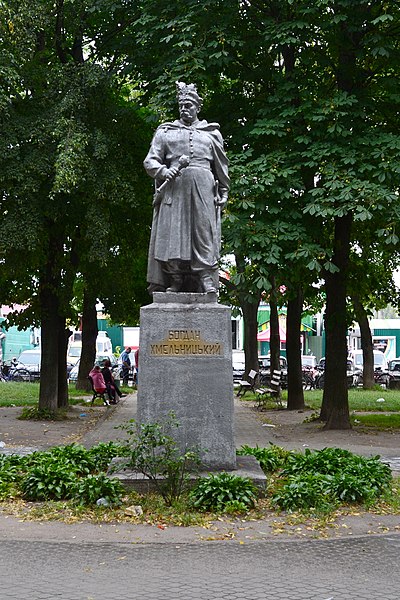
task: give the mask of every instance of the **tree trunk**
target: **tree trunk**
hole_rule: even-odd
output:
[[[58,341],[58,408],[66,408],[68,405],[68,394],[67,371],[66,352],[67,354],[68,339],[72,332],[66,328],[66,318],[59,316]]]
[[[244,325],[244,342],[245,364],[245,376],[247,376],[250,370],[259,371],[258,354],[258,345],[257,341],[258,327],[258,319],[257,321],[259,302],[251,303],[241,298],[241,307]]]
[[[288,300],[287,307],[287,329],[286,350],[288,365],[288,395],[287,410],[300,410],[305,408],[302,378],[301,349],[301,341],[300,337],[301,325],[301,320],[303,308],[303,291],[299,288],[296,296]]]
[[[359,324],[361,337],[361,345],[363,352],[363,389],[371,389],[375,386],[374,373],[374,361],[372,337],[367,313],[358,296],[352,296],[352,301],[356,317]]]
[[[77,381],[76,388],[81,390],[90,391],[91,387],[88,378],[89,373],[94,364],[96,355],[96,340],[98,333],[96,302],[97,301],[96,294],[90,289],[88,285],[85,285],[83,299],[82,322],[82,348]]]
[[[58,359],[59,349],[58,345],[59,303],[57,296],[45,275],[40,282],[41,325],[41,370],[40,375],[39,410],[47,410],[51,412],[56,412],[58,405]]]
[[[272,276],[270,280],[271,281],[272,287],[269,300],[270,310],[270,360],[271,378],[274,370],[280,370],[280,341],[279,324],[278,307],[276,299],[275,280]]]
[[[325,323],[326,337],[326,352],[325,375],[323,399],[320,418],[326,421],[325,429],[351,429],[348,400],[347,373],[347,315],[346,304],[347,282],[347,272],[350,249],[350,236],[352,220],[352,215],[348,214],[343,217],[336,217],[334,229],[334,251],[332,259],[332,263],[338,270],[334,272],[327,271],[325,275],[326,305]]]

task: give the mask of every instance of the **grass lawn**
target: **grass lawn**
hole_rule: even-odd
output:
[[[379,388],[372,390],[365,390],[361,389],[349,389],[349,405],[350,411],[375,412],[393,412],[400,411],[400,390],[386,390]],[[320,409],[322,400],[322,390],[305,390],[304,395],[306,405],[314,409]],[[283,391],[283,399],[287,399],[287,392]],[[384,402],[380,401],[384,398]]]
[[[400,429],[400,414],[378,414],[374,413],[368,414],[355,414],[351,416],[352,424],[356,425],[362,425],[366,427],[371,427],[384,430],[396,430]]]
[[[372,390],[365,390],[361,389],[349,389],[349,405],[351,421],[354,426],[361,426],[372,427],[383,430],[400,430],[400,390],[386,390],[379,388]],[[304,393],[305,404],[307,408],[315,410],[317,417],[322,401],[323,390],[305,390]],[[272,410],[277,408],[276,402],[272,400],[268,400],[265,409]],[[247,393],[242,401],[252,401],[256,400],[256,395]],[[287,400],[287,391],[283,389],[282,396],[283,403]]]
[[[395,412],[400,411],[400,390],[386,390],[379,388],[372,390],[365,390],[361,389],[349,389],[349,405],[350,411],[373,412]],[[306,407],[317,410],[321,408],[323,390],[304,390],[304,396]],[[250,400],[254,401],[257,398],[255,394],[248,393],[244,396],[243,401]],[[282,400],[287,402],[287,390],[282,390]],[[268,408],[272,408],[276,407],[276,402],[272,402],[268,403]]]
[[[39,395],[39,383],[9,382],[4,383],[0,383],[0,407],[13,406],[37,406]],[[69,384],[69,404],[85,404],[85,399],[90,398],[92,396],[91,392],[86,392],[76,389],[74,384]],[[120,389],[125,393],[131,393],[133,388],[123,388]]]

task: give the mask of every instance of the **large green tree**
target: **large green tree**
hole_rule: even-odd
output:
[[[294,268],[289,258],[304,256],[304,265],[325,280],[327,347],[323,414],[329,428],[350,428],[346,379],[347,294],[350,249],[357,242],[354,225],[358,222],[382,236],[383,243],[394,241],[394,223],[398,220],[399,140],[397,124],[399,53],[399,5],[382,0],[317,0],[311,4],[308,0],[221,2],[187,0],[173,4],[143,0],[138,3],[130,31],[136,42],[128,57],[132,71],[140,71],[149,99],[163,111],[169,111],[172,100],[172,81],[180,78],[199,82],[205,94],[206,113],[220,120],[235,162],[240,161],[244,166],[243,176],[248,182],[247,204],[264,196],[264,213],[279,210],[282,220],[295,208],[305,215],[299,222],[305,235],[298,243],[297,252],[287,252],[287,269]],[[263,211],[251,211],[259,228],[264,225]]]
[[[26,301],[42,330],[42,348],[41,383],[39,406],[53,410],[67,403],[66,370],[66,319],[70,314],[74,280],[77,273],[83,273],[86,288],[116,299],[116,292],[110,293],[111,280],[122,295],[133,289],[130,280],[136,269],[129,269],[121,279],[116,269],[126,260],[127,246],[133,257],[143,255],[150,214],[141,190],[142,156],[150,138],[138,105],[129,98],[130,88],[124,88],[112,67],[97,57],[95,41],[102,17],[95,8],[96,2],[88,0],[43,2],[38,5],[10,0],[2,3],[2,63],[12,55],[14,68],[7,87],[7,109],[2,116],[2,137],[0,143],[1,256],[4,266],[0,281],[2,302]],[[144,289],[143,272],[136,288]],[[115,273],[108,267],[112,262]],[[136,299],[144,297],[140,291]]]

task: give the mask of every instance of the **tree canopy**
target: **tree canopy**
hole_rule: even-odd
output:
[[[323,412],[329,427],[349,427],[346,379],[346,336],[353,272],[363,273],[373,241],[381,247],[382,257],[398,251],[400,140],[398,132],[400,7],[385,0],[273,0],[266,2],[255,0],[176,0],[142,0],[132,3],[121,0],[60,0],[33,7],[26,1],[7,0],[0,5],[6,17],[1,23],[2,57],[0,61],[2,124],[6,133],[0,147],[2,214],[0,253],[16,271],[14,293],[40,285],[40,271],[49,255],[57,258],[58,287],[69,294],[68,269],[75,259],[84,273],[94,273],[108,263],[119,280],[131,258],[121,250],[118,235],[129,236],[131,221],[150,218],[139,198],[151,192],[148,183],[141,187],[138,172],[142,144],[146,145],[149,133],[142,119],[144,111],[147,123],[170,117],[175,111],[175,80],[195,81],[204,100],[203,117],[220,122],[231,161],[232,186],[230,203],[224,221],[224,249],[239,258],[231,282],[241,294],[241,302],[255,301],[273,285],[285,284],[289,298],[307,297],[312,285],[323,280],[326,299],[327,354]],[[141,252],[148,234],[135,228],[133,272],[138,274],[145,265]],[[111,282],[104,290],[105,302],[119,317],[114,286]],[[364,299],[373,296],[372,277],[362,275]],[[22,248],[26,258],[23,269],[20,259]],[[22,231],[16,223],[27,223]]]

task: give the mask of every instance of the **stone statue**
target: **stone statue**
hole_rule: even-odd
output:
[[[160,125],[156,131],[144,165],[148,174],[155,179],[154,211],[149,251],[147,276],[150,294],[155,291],[180,292],[216,292],[218,287],[218,264],[220,249],[220,213],[227,200],[229,187],[228,164],[218,124],[197,119],[202,103],[195,85],[176,82],[180,119]]]

